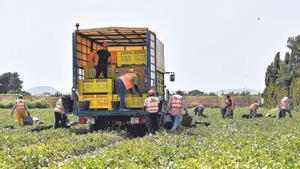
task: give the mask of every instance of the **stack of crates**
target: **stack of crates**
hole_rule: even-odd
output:
[[[123,65],[146,65],[147,61],[146,52],[146,50],[135,50],[131,51],[121,51],[117,52],[117,66],[119,67]]]
[[[147,64],[146,50],[130,50],[128,51],[110,51],[111,55],[111,63],[108,67],[108,79],[103,79],[103,74],[101,73],[100,79],[95,79],[96,71],[95,66],[98,61],[94,59],[97,51],[90,52],[88,59],[88,65],[84,66],[84,79],[78,81],[79,90],[79,94],[78,98],[79,102],[86,101],[90,101],[90,109],[103,109],[112,110],[112,101],[120,101],[119,94],[117,94],[117,91],[114,91],[114,79],[121,74],[126,72],[127,73],[132,72],[139,69],[135,69],[136,66],[142,66]],[[138,109],[142,109],[144,106],[144,101],[147,96],[145,93],[142,97],[136,94],[127,94],[125,100],[127,108]],[[141,82],[143,86],[146,83]],[[123,73],[120,69],[125,70]]]
[[[126,108],[133,109],[142,109],[144,106],[144,102],[147,97],[147,94],[142,94],[144,95],[140,96],[137,94],[126,94],[125,102],[126,104]],[[118,94],[114,94],[112,100],[113,101],[120,101],[119,95]]]
[[[111,100],[112,102],[113,83],[113,79],[85,79],[83,80],[79,80],[78,85],[79,83],[79,98],[78,98],[80,102],[85,101],[90,101],[90,109],[108,109],[108,110],[112,109]]]
[[[140,72],[144,71],[144,67],[141,71],[141,68],[147,64],[147,61],[146,50],[129,50],[127,51],[118,51],[117,54],[117,67],[120,69],[127,70],[127,73],[132,72],[138,71]],[[146,99],[147,95],[148,94],[142,94],[144,95],[140,96],[136,94],[126,94],[125,102],[126,104],[126,108],[133,109],[142,109],[144,106],[144,100]],[[145,84],[142,79],[141,81],[140,79],[139,87],[140,91],[143,88],[145,88],[140,85],[145,85]],[[113,101],[119,101],[119,95],[113,95]],[[121,74],[117,73],[115,73],[120,75],[126,72],[120,71]],[[142,73],[140,73],[140,76],[142,76]]]

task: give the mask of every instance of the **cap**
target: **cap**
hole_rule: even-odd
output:
[[[103,42],[103,47],[108,47],[109,45],[109,43],[107,42]]]
[[[150,89],[148,92],[148,93],[150,96],[154,96],[155,94],[155,90],[154,89]]]

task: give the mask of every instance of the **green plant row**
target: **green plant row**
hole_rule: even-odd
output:
[[[194,120],[202,120],[211,122],[212,125],[208,127],[199,126],[195,128],[188,129],[181,127],[183,131],[178,133],[170,133],[163,131],[155,135],[133,140],[127,140],[119,144],[109,147],[93,156],[81,158],[75,158],[61,166],[66,169],[73,168],[300,168],[300,158],[299,154],[300,150],[299,112],[294,112],[294,119],[288,119],[280,120],[276,118],[246,119],[239,118],[241,115],[247,113],[248,109],[237,109],[235,112],[235,119],[221,119],[218,109],[213,110],[207,110],[206,114],[210,115],[209,119],[202,119],[196,116]],[[258,112],[265,114],[268,113],[276,114],[278,110],[271,110],[263,109]]]
[[[108,133],[93,133],[82,135],[77,135],[74,133],[70,133],[67,131],[63,131],[57,130],[56,133],[61,132],[60,136],[61,138],[45,140],[37,143],[24,146],[17,145],[11,148],[10,146],[4,147],[0,154],[0,161],[2,161],[0,168],[36,168],[54,166],[58,166],[59,162],[63,161],[66,159],[93,151],[97,148],[106,146],[122,140],[124,138]],[[22,140],[19,141],[22,142]]]
[[[27,102],[26,103],[29,109],[38,108],[42,109],[43,108],[49,108],[50,106],[46,100],[44,99],[38,99],[33,101]],[[4,101],[0,102],[0,108],[8,109],[13,108],[14,104],[15,106],[15,101]]]

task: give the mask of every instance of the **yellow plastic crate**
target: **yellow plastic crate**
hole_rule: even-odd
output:
[[[146,50],[134,50],[132,51],[118,51],[117,54],[117,64],[118,66],[127,65],[142,65],[147,63]]]
[[[120,101],[119,96],[119,94],[113,94],[112,97],[112,101]]]
[[[79,92],[80,94],[93,93],[106,93],[111,94],[113,89],[113,84],[112,79],[85,79],[83,80],[79,80]]]
[[[126,107],[127,108],[143,108],[144,106],[144,102],[147,97],[147,94],[143,94],[141,98],[139,95],[135,94],[127,94],[125,99]]]
[[[112,108],[111,102],[112,100],[112,95],[79,95],[78,98],[80,102],[83,101],[90,101],[90,109],[107,109],[111,110]]]
[[[87,66],[89,67],[85,67],[84,70],[84,78],[87,79],[94,79],[96,75],[96,70],[94,66]],[[115,76],[115,71],[116,65],[109,65],[108,68],[108,73],[107,71],[108,77],[108,78],[112,78],[112,80]],[[103,74],[102,72],[99,78],[103,78]]]

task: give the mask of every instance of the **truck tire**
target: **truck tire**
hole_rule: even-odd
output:
[[[145,136],[147,132],[147,128],[145,124],[134,124],[136,125],[129,126],[127,129],[127,131],[130,137],[131,136],[135,138],[140,137],[141,137]]]
[[[90,132],[92,132],[100,130],[104,130],[107,126],[107,121],[105,119],[101,118],[96,118],[95,124],[90,124]]]

